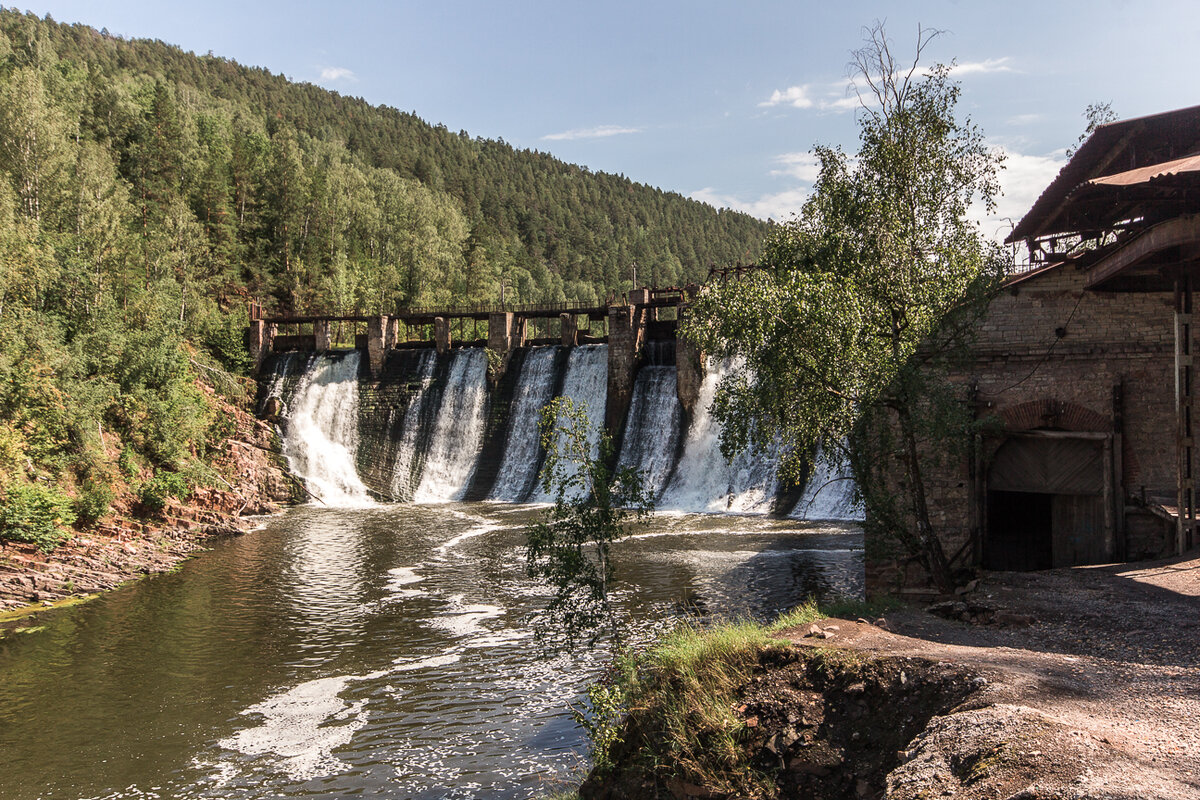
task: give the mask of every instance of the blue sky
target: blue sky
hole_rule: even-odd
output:
[[[813,175],[807,153],[815,142],[855,147],[857,131],[845,84],[850,52],[862,44],[862,27],[883,19],[898,54],[911,55],[919,25],[944,30],[927,51],[929,62],[957,60],[963,89],[961,107],[1009,157],[1000,217],[1021,216],[1063,163],[1063,151],[1080,135],[1086,104],[1106,100],[1124,118],[1200,103],[1195,77],[1200,71],[1200,5],[1184,2],[979,2],[936,0],[898,4],[871,2],[572,2],[266,2],[214,0],[187,3],[102,0],[49,0],[20,6],[63,22],[81,22],[127,36],[157,38],[199,53],[209,52],[401,109],[456,130],[552,153],[558,157],[710,202],[780,219],[800,207]]]

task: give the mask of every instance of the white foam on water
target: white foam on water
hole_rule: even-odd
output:
[[[389,578],[385,588],[391,597],[384,598],[383,602],[415,597],[428,596],[430,592],[420,589],[406,588],[412,585],[425,581],[426,577],[416,573],[415,568],[407,567],[399,567],[388,571]]]
[[[408,672],[425,669],[430,669],[449,665],[461,661],[461,653],[452,650],[441,655],[415,659],[397,659],[394,667],[389,671],[395,673]]]
[[[490,648],[514,643],[532,638],[533,633],[527,630],[510,629],[483,634],[473,639],[463,645],[464,649],[473,649]]]
[[[419,575],[415,572],[415,568],[405,567],[398,567],[388,571],[388,575],[391,576],[388,585],[389,590],[420,582],[426,580],[425,576]]]
[[[494,531],[511,529],[515,526],[508,526],[495,523],[487,522],[478,526],[458,534],[436,548],[437,555],[444,557],[447,553],[465,541],[487,534]]]
[[[245,715],[261,715],[264,721],[259,726],[242,730],[218,743],[222,747],[252,756],[272,754],[280,758],[274,764],[296,781],[338,773],[345,765],[332,754],[334,750],[349,743],[354,735],[366,722],[365,699],[350,703],[338,696],[351,681],[364,679],[369,676],[335,676],[308,681],[241,711]]]
[[[501,616],[505,611],[504,607],[488,604],[464,605],[462,595],[455,595],[449,598],[452,610],[431,620],[432,625],[458,637],[466,637],[489,633],[481,624],[485,620]]]

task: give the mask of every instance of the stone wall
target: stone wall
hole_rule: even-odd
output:
[[[1175,446],[1173,296],[1167,293],[1108,293],[1083,290],[1085,273],[1069,266],[1048,270],[1012,284],[994,299],[979,326],[969,362],[952,375],[967,403],[973,392],[977,417],[991,417],[996,424],[995,435],[984,437],[960,457],[945,459],[926,474],[932,522],[949,556],[958,556],[957,566],[977,566],[980,558],[980,475],[1008,431],[1043,429],[1112,433],[1119,444],[1117,505],[1122,511],[1129,500],[1131,518],[1142,497],[1173,500],[1175,493]],[[923,581],[921,570],[868,546],[868,590],[876,593]],[[1158,555],[1169,547],[1153,522],[1142,513],[1129,531],[1127,557]]]

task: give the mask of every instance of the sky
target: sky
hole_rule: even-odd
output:
[[[33,0],[17,7],[64,22],[80,22],[128,37],[159,39],[198,53],[210,53],[416,114],[428,122],[531,149],[714,204],[781,221],[800,209],[815,175],[810,150],[816,143],[857,149],[856,100],[846,89],[851,52],[863,45],[864,27],[881,20],[901,61],[913,55],[920,27],[942,31],[925,50],[925,63],[957,63],[955,77],[962,85],[959,113],[981,126],[991,146],[1005,152],[1004,195],[997,213],[983,223],[990,234],[1003,236],[1056,174],[1086,123],[1087,104],[1107,101],[1122,119],[1200,104],[1200,3],[1094,0],[1087,2],[928,0],[917,2],[655,2],[556,0],[552,2],[310,2],[94,0]]]

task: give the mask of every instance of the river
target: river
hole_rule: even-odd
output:
[[[521,528],[539,511],[529,506],[453,503],[436,505],[384,505],[360,509],[294,508],[243,537],[222,541],[174,573],[149,577],[78,606],[42,614],[30,631],[0,638],[0,798],[252,798],[360,795],[405,798],[525,798],[560,790],[586,770],[586,742],[568,710],[600,667],[604,651],[548,656],[533,635],[529,617],[546,593],[523,575]],[[855,525],[742,516],[659,514],[616,549],[619,606],[643,635],[683,617],[770,617],[812,595],[857,594],[862,582],[861,534]]]

